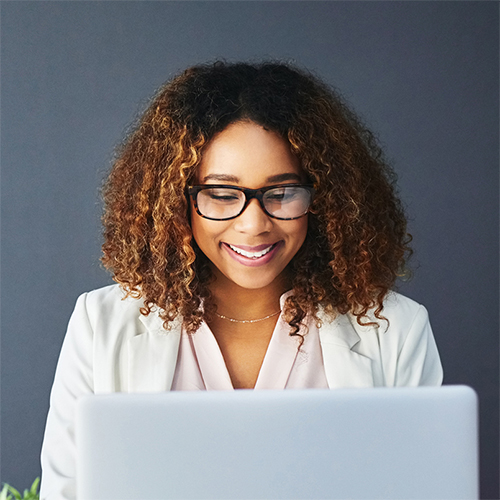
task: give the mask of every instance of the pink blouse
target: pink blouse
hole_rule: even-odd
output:
[[[313,321],[307,321],[307,331],[303,326],[300,332],[304,337],[304,341],[299,351],[300,337],[289,335],[290,327],[280,315],[277,322],[258,376],[255,389],[290,389],[313,388],[328,388],[324,367],[318,329]],[[199,329],[193,334],[182,333],[176,367],[171,390],[233,390],[230,377],[217,341],[206,323],[202,323]],[[280,297],[281,311],[290,292]]]

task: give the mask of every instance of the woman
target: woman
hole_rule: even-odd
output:
[[[63,346],[54,383],[42,455],[42,498],[74,498],[74,409],[77,398],[87,393],[250,388],[261,389],[438,385],[442,380],[442,369],[425,308],[391,290],[397,276],[404,272],[405,257],[409,251],[405,216],[394,189],[393,176],[372,134],[365,129],[336,93],[310,74],[283,64],[217,64],[192,67],[162,88],[120,151],[104,190],[105,199],[103,261],[118,284],[85,294],[78,299]]]

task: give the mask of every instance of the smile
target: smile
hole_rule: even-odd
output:
[[[262,250],[255,252],[250,252],[234,246],[229,244],[227,245],[235,252],[243,256],[248,258],[255,259],[259,258],[265,255],[271,251],[276,244],[269,245],[268,247]]]
[[[271,262],[280,250],[284,243],[283,241],[279,241],[273,244],[265,244],[254,247],[244,246],[244,248],[226,243],[222,243],[222,247],[227,251],[230,257],[242,265],[252,267],[256,267],[265,265]]]

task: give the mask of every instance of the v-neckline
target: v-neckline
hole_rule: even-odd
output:
[[[284,389],[298,353],[299,339],[289,337],[289,326],[280,315],[277,321],[267,348],[255,385],[254,389]],[[208,325],[203,322],[198,330],[191,338],[198,362],[199,367],[207,390],[234,390],[229,372],[221,350],[213,333]]]

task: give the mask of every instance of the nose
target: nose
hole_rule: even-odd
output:
[[[249,203],[243,212],[235,220],[234,229],[237,231],[254,235],[262,234],[271,230],[273,223],[271,219],[263,210],[258,200],[254,198]]]

